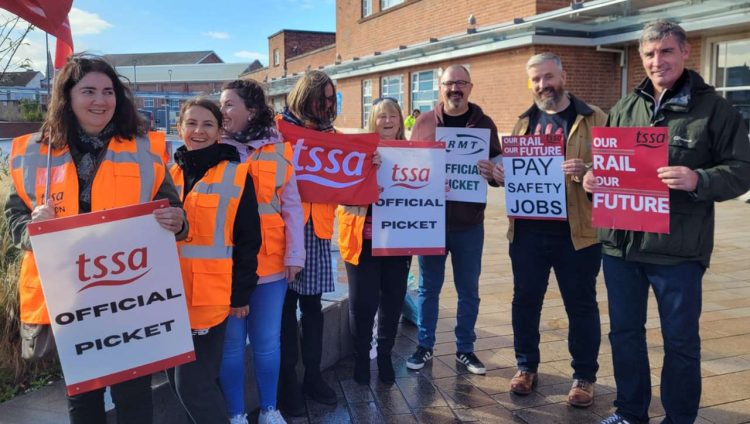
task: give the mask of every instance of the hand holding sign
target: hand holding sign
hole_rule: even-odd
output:
[[[698,181],[698,176],[697,172],[684,166],[669,166],[667,167],[662,167],[657,169],[657,173],[659,177],[670,189],[681,190],[691,192],[695,191]]]

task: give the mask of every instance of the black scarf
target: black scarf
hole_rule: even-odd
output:
[[[98,159],[103,149],[106,147],[114,132],[114,126],[111,122],[97,135],[93,136],[88,134],[78,125],[76,125],[76,132],[72,140],[75,148],[80,154],[80,158],[77,164],[76,170],[78,175],[79,185],[79,202],[90,207],[91,201],[91,190],[94,177],[98,167]]]

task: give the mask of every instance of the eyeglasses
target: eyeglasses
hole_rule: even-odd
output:
[[[463,80],[452,81],[448,80],[450,81],[445,81],[440,83],[445,87],[451,87],[455,85],[455,86],[459,88],[463,88],[468,85],[472,83],[471,82]]]
[[[374,106],[385,100],[391,101],[397,104],[400,102],[396,99],[392,97],[384,96],[386,97],[382,96],[373,101],[372,104]]]

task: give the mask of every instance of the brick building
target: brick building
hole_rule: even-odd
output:
[[[750,110],[750,1],[628,0],[533,0],[520,2],[513,0],[336,0],[336,44],[310,51],[299,64],[286,61],[286,74],[268,71],[269,94],[278,102],[304,69],[324,69],[336,82],[342,110],[335,125],[346,128],[361,128],[373,100],[384,95],[399,99],[405,112],[412,109],[431,109],[438,98],[439,73],[449,64],[460,63],[470,68],[474,85],[472,100],[497,122],[500,132],[509,133],[518,115],[532,103],[524,65],[531,55],[550,50],[561,56],[568,75],[567,82],[569,90],[585,100],[607,110],[645,76],[637,51],[637,40],[644,22],[666,17],[676,20],[689,32],[692,49],[690,67],[699,71],[748,118]]]

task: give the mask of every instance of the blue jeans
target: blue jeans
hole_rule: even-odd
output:
[[[458,294],[457,323],[455,329],[457,352],[473,352],[476,336],[474,327],[477,319],[480,301],[478,289],[484,238],[484,230],[483,223],[465,230],[446,232],[446,250],[451,256],[455,288]],[[446,255],[420,256],[418,260],[420,271],[418,303],[421,313],[418,336],[418,342],[421,347],[432,349],[435,343],[435,332],[438,316],[440,290],[444,284]]]
[[[595,382],[598,369],[597,360],[601,338],[600,318],[596,296],[596,279],[601,265],[601,245],[597,244],[575,251],[569,232],[557,234],[522,230],[515,232],[514,239],[509,248],[514,280],[514,292],[512,304],[512,320],[514,336],[514,346],[518,369],[536,373],[540,360],[539,342],[540,338],[539,328],[541,312],[550,274],[550,268],[554,270],[569,322],[568,339],[568,349],[572,358],[573,378]]]
[[[228,318],[220,376],[220,383],[230,417],[245,413],[244,393],[245,349],[248,337],[253,350],[253,364],[261,409],[275,408],[280,361],[280,339],[281,313],[287,286],[287,279],[282,279],[272,282],[258,285],[252,293],[249,304],[250,312],[246,319],[239,319],[231,316]]]
[[[610,341],[612,348],[617,395],[615,402],[618,414],[637,422],[648,422],[648,410],[651,398],[651,385],[645,328],[649,287],[653,289],[658,307],[664,344],[664,357],[661,378],[661,400],[666,413],[665,423],[693,423],[696,419],[701,391],[699,320],[702,306],[702,279],[705,269],[699,262],[689,261],[673,265],[659,265],[628,261],[604,254],[603,267],[608,294],[610,325]]]

